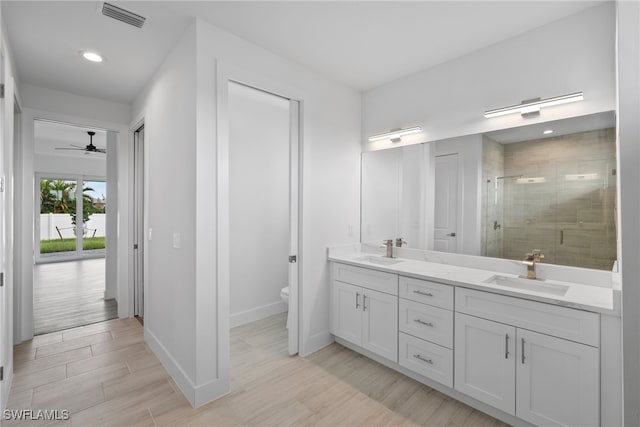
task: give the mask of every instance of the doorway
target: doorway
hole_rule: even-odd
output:
[[[299,174],[299,102],[237,82],[228,81],[229,128],[229,225],[230,327],[245,330],[268,324],[274,328],[275,334],[270,334],[285,354],[293,355],[298,353],[298,275],[299,203],[298,196]]]
[[[117,304],[113,296],[107,299],[106,279],[107,215],[114,215],[107,209],[107,131],[62,123],[39,120],[34,120],[35,153],[34,158],[35,181],[34,244],[35,260],[34,275],[33,310],[34,334],[37,335],[117,318]]]

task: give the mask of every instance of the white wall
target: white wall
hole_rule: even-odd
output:
[[[367,142],[367,136],[398,128],[421,125],[423,133],[403,137],[402,145],[439,140],[458,136],[482,133],[493,130],[611,110],[615,109],[614,9],[612,3],[605,3],[467,55],[373,89],[363,93],[362,150],[380,149],[391,145],[390,141]],[[539,118],[523,119],[517,114],[486,120],[483,115],[486,110],[517,104],[523,100],[538,97],[546,98],[570,93],[583,90],[586,100],[543,110]]]
[[[220,203],[228,193],[228,124],[227,79],[232,78],[303,102],[302,151],[302,244],[300,252],[301,282],[301,354],[307,354],[331,341],[329,330],[327,245],[358,241],[359,208],[360,98],[358,93],[334,83],[243,40],[197,20],[167,59],[146,90],[134,103],[134,118],[144,117],[149,150],[149,225],[153,230],[153,240],[149,244],[149,290],[147,302],[151,307],[144,326],[149,342],[192,404],[200,405],[229,391],[229,270],[228,203]],[[172,233],[182,231],[182,250],[171,250]],[[176,209],[166,207],[165,196],[176,189]],[[219,197],[194,197],[201,193],[215,195]],[[178,169],[180,173],[166,173]]]
[[[73,227],[71,215],[67,214],[59,214],[48,213],[44,214],[40,214],[40,240],[61,239],[56,228],[60,229],[63,238],[72,238],[76,236],[72,229]],[[84,223],[84,227],[90,230],[85,237],[93,237],[95,229],[95,237],[102,237],[106,236],[106,214],[95,213],[90,216],[89,221]]]
[[[35,153],[34,164],[35,172],[66,175],[83,175],[95,177],[106,177],[106,155],[87,155],[83,157],[74,157],[58,155],[54,155],[41,153]]]
[[[145,135],[145,191],[148,204],[144,209],[148,216],[148,228],[152,230],[152,239],[145,243],[148,271],[145,278],[144,325],[145,338],[191,401],[197,385],[195,363],[198,355],[196,351],[196,291],[195,286],[196,250],[195,246],[196,230],[195,202],[198,197],[209,198],[214,197],[216,187],[212,181],[197,183],[196,178],[196,31],[192,25],[171,52],[145,90],[134,102],[134,123],[144,117]],[[181,248],[173,248],[173,233],[180,234]],[[201,325],[213,333],[214,324]],[[215,214],[211,211],[208,221],[215,221]],[[208,263],[215,262],[212,256]],[[214,168],[213,161],[208,167]]]
[[[288,285],[289,223],[289,149],[290,117],[289,100],[235,83],[229,83],[229,138],[230,142],[229,165],[230,220],[230,303],[231,327],[258,320],[287,310],[286,304],[280,300],[280,290]]]

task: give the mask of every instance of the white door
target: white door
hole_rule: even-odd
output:
[[[445,252],[457,252],[458,231],[458,219],[459,175],[458,154],[450,154],[452,155],[437,156],[435,159],[435,184],[434,207],[434,250]]]
[[[398,297],[396,296],[366,289],[362,301],[363,320],[362,337],[362,347],[394,362],[397,363],[398,359]]]
[[[290,100],[290,158],[289,163],[290,167],[289,184],[290,188],[289,197],[290,226],[289,241],[290,250],[288,278],[289,296],[289,307],[287,323],[288,327],[288,350],[290,355],[297,354],[299,345],[299,279],[298,256],[299,226],[299,165],[300,105],[298,101]]]
[[[599,426],[599,377],[599,350],[593,347],[529,331],[518,329],[517,336],[518,357],[516,363],[517,395],[516,416],[537,425],[552,426]]]
[[[361,345],[362,339],[362,315],[363,293],[361,288],[341,282],[333,281],[331,289],[331,313],[330,332],[336,336],[344,339],[357,345]]]
[[[461,392],[510,414],[515,415],[515,365],[516,353],[515,349],[516,333],[517,328],[499,323],[462,314],[456,312],[455,323],[455,350],[454,355],[455,363],[454,388]]]
[[[134,316],[144,317],[144,245],[145,240],[144,221],[144,125],[134,133],[134,182],[133,186],[134,198],[134,217],[133,254],[134,258],[133,262],[134,278]]]

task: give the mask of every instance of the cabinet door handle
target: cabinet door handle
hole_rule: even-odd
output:
[[[508,349],[509,335],[507,334],[505,334],[505,359],[508,359],[509,353]]]
[[[521,338],[521,363],[524,364],[525,362],[525,342],[524,338]]]
[[[366,303],[366,298],[367,300],[366,294],[363,294],[363,311],[366,311],[367,308]]]
[[[359,298],[360,294],[358,293],[356,293],[356,304],[355,308],[358,309],[359,307]]]
[[[429,364],[433,365],[433,363],[432,359],[427,359],[423,357],[419,354],[414,354],[413,357],[422,361]]]
[[[427,326],[432,327],[434,327],[434,325],[433,323],[424,321],[420,319],[414,319],[414,322]]]
[[[428,292],[424,292],[419,290],[413,290],[414,293],[425,296],[433,297],[433,294]]]

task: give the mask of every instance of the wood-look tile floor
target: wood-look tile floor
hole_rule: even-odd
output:
[[[117,303],[114,299],[110,300],[104,300],[105,280],[105,258],[91,259],[41,264],[36,265],[34,269],[34,334],[38,335],[117,318]]]
[[[197,409],[193,409],[144,342],[140,323],[134,319],[116,320],[37,337],[14,348],[15,376],[8,409],[69,409],[72,419],[51,424],[66,426],[300,426],[408,426],[495,427],[505,425],[492,418],[337,344],[331,345],[306,358],[287,356],[286,316],[279,315],[236,328],[231,331],[232,363],[232,393]],[[4,422],[8,425],[49,425],[42,421],[22,423]]]

